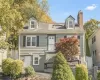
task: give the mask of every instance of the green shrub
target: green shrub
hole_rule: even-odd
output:
[[[98,71],[97,76],[97,80],[100,80],[100,71]]]
[[[75,80],[75,78],[71,70],[71,69],[68,64],[62,53],[58,52],[60,53],[57,53],[57,54],[54,61],[53,67],[53,71],[51,80]]]
[[[17,76],[22,72],[23,66],[23,62],[20,60],[14,60],[9,58],[4,60],[3,59],[2,67],[3,73],[6,75],[8,75],[13,78],[17,78],[15,77]]]
[[[20,60],[14,60],[11,64],[11,73],[12,77],[16,78],[15,77],[17,76],[22,72],[23,68],[23,62]]]
[[[25,74],[28,76],[35,76],[35,72],[33,67],[31,66],[29,66],[25,68]]]
[[[92,80],[92,75],[89,75],[88,80]]]
[[[2,70],[4,75],[10,75],[11,73],[11,64],[14,60],[10,58],[6,59],[4,59],[2,63]]]
[[[80,64],[76,66],[76,75],[75,73],[76,80],[88,80],[88,71],[85,65],[81,64]]]

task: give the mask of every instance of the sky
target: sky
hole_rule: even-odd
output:
[[[98,20],[100,20],[100,0],[48,0],[49,5],[50,9],[49,12],[51,17],[53,21],[58,22],[64,22],[66,18],[70,15],[72,15],[76,20],[77,22],[77,15],[79,10],[82,10],[83,12],[84,22],[85,22],[91,19],[92,18]]]

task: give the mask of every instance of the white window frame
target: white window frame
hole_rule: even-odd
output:
[[[74,35],[67,35],[67,38],[70,38]]]
[[[73,29],[74,27],[74,21],[72,20],[69,20],[68,23],[68,29]],[[69,23],[71,21],[73,24],[73,28],[70,28]]]
[[[35,20],[31,20],[30,21],[30,29],[35,29]],[[34,28],[31,27],[31,22],[33,21],[34,23]]]
[[[33,65],[39,65],[40,61],[39,63],[40,58],[39,55],[33,55]],[[35,58],[38,58],[38,64],[35,64]]]
[[[35,37],[35,43],[37,39],[36,40],[36,35],[27,35],[26,38],[26,47],[36,47],[36,45],[34,46],[32,46],[32,42],[32,37]],[[27,37],[31,37],[31,44],[30,42],[31,45],[29,46],[27,46]]]

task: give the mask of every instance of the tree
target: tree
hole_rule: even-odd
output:
[[[76,66],[76,76],[75,74],[76,80],[88,80],[88,71],[85,65],[81,64],[80,64]]]
[[[86,39],[88,39],[99,26],[100,25],[100,21],[94,20],[96,19],[92,19],[88,21],[84,24],[84,28],[86,32]]]
[[[100,21],[94,20],[96,19],[92,19],[88,21],[84,24],[84,28],[86,32],[85,36],[86,42],[86,54],[87,56],[91,56],[89,48],[88,41],[89,37],[93,34],[95,30],[97,30],[100,24]]]
[[[78,46],[79,42],[77,38],[73,36],[73,37],[68,38],[64,38],[60,39],[60,42],[56,43],[56,48],[57,52],[61,51],[62,53],[63,55],[64,53],[65,58],[68,59],[69,59],[77,55],[79,55],[79,51]]]
[[[11,35],[17,35],[20,29],[22,29],[24,24],[24,21],[20,12],[17,11],[15,7],[14,9],[12,6],[13,2],[13,0],[0,0],[0,13],[1,11],[0,18],[0,25],[2,29],[2,31],[5,35],[6,33],[6,38],[7,40],[5,41],[8,41],[8,39],[10,36]]]
[[[15,2],[14,7],[18,6],[17,7],[18,11],[19,11],[23,14],[21,15],[25,15],[23,16],[25,20],[26,18],[26,21],[33,17],[39,22],[39,21],[46,22],[50,22],[51,24],[52,21],[49,15],[49,6],[47,0],[27,0],[23,1],[25,0],[20,1],[18,0],[13,1]],[[47,18],[46,20],[44,19]],[[46,21],[47,20],[49,21]]]
[[[21,31],[21,28],[22,30],[24,25],[27,21],[28,22],[29,19],[33,17],[38,21],[41,21],[48,22],[52,21],[50,17],[48,16],[48,12],[49,10],[47,1],[45,0],[39,1],[41,0],[0,0],[0,24],[1,26],[3,31],[1,32],[6,32],[7,40],[6,40],[11,46],[12,44],[11,48],[16,49],[17,49],[18,45],[17,46],[19,31]],[[45,18],[41,17],[43,16],[47,17]]]
[[[75,80],[75,79],[70,67],[69,66],[66,60],[60,51],[58,54],[57,52],[57,54],[54,61],[53,67],[53,71],[51,80]]]

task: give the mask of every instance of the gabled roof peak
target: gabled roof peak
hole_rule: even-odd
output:
[[[71,15],[69,15],[66,19],[66,20],[70,17],[74,19],[75,21],[75,18]]]

